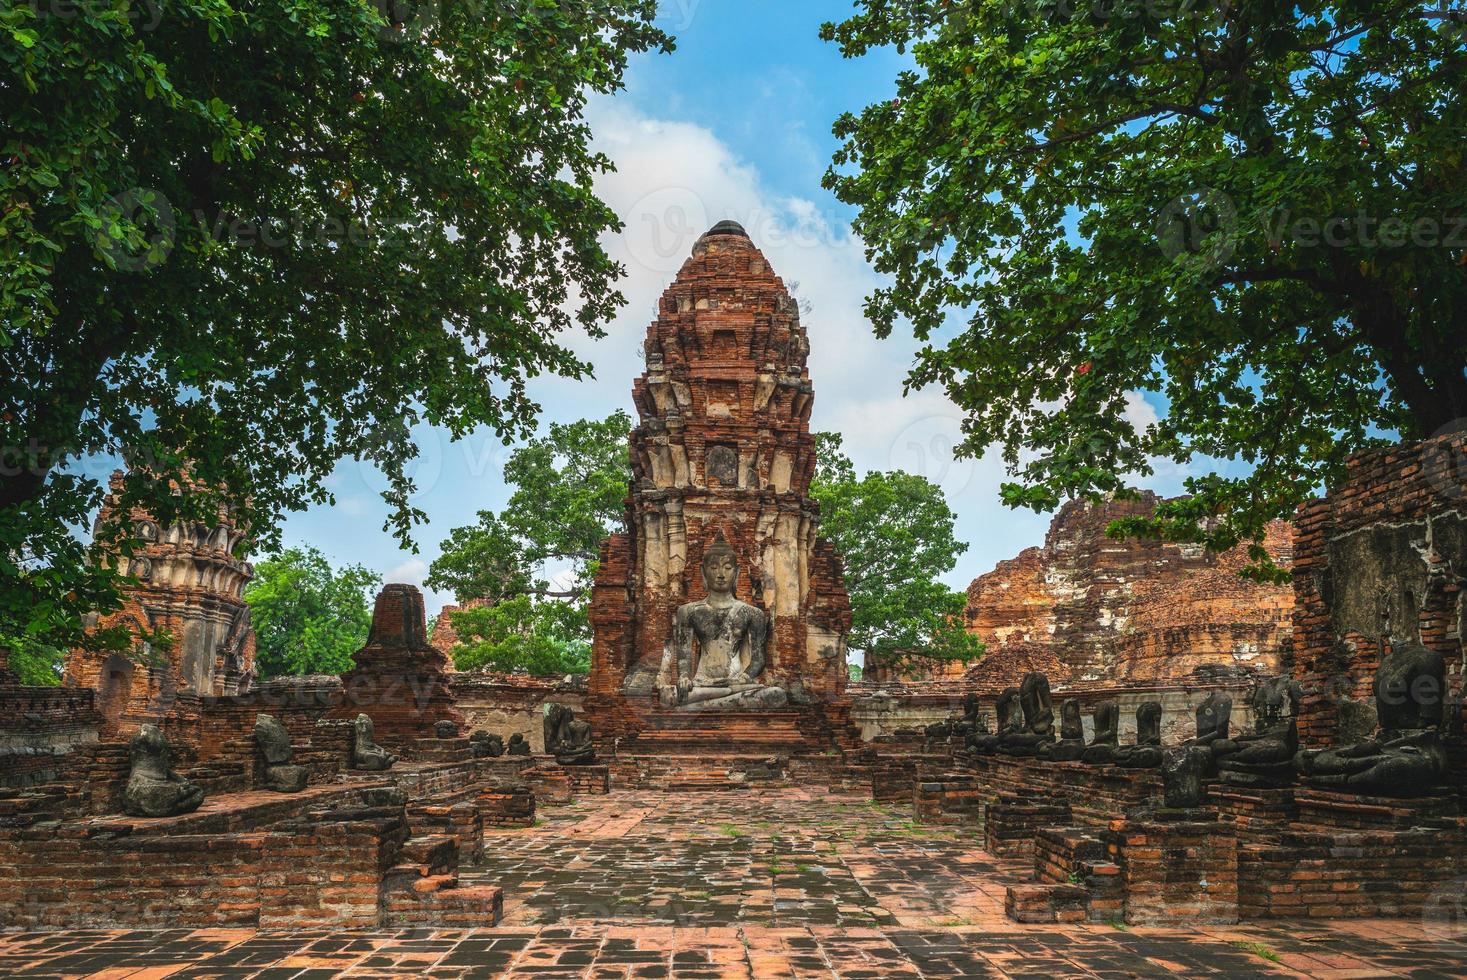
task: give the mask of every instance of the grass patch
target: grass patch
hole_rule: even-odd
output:
[[[720,833],[731,838],[741,838],[747,835],[733,824],[724,824],[719,827]]]
[[[807,873],[811,871],[813,866],[806,863],[800,863],[795,866],[797,871],[801,873]]]
[[[1130,930],[1123,920],[1116,918],[1112,918],[1108,923],[1111,927],[1117,931],[1124,932],[1129,932]]]
[[[1233,941],[1231,945],[1238,949],[1258,956],[1270,962],[1277,963],[1281,961],[1280,955],[1275,951],[1260,941]]]

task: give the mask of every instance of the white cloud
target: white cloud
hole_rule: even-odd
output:
[[[416,586],[421,588],[429,570],[428,563],[420,558],[414,557],[403,561],[387,572],[384,577],[387,584],[404,584]]]

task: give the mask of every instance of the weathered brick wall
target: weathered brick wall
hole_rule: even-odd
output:
[[[1337,698],[1370,698],[1374,675],[1391,633],[1441,652],[1451,666],[1449,680],[1456,696],[1461,694],[1463,584],[1467,577],[1467,431],[1420,442],[1361,453],[1350,459],[1345,483],[1300,508],[1294,578],[1296,612],[1294,675],[1304,688],[1299,725],[1305,745],[1323,746],[1333,740]]]
[[[544,751],[543,708],[549,702],[565,704],[579,716],[584,710],[584,684],[579,681],[568,683],[562,680],[498,674],[469,674],[455,673],[448,676],[458,709],[464,718],[464,731],[482,730],[501,735],[507,743],[511,734],[522,733],[536,754]]]
[[[1025,669],[1045,670],[1053,681],[1169,681],[1188,676],[1198,669],[1219,666],[1275,673],[1289,644],[1293,596],[1289,588],[1254,584],[1236,575],[1248,561],[1242,547],[1220,555],[1207,555],[1197,546],[1129,539],[1120,542],[1105,535],[1106,525],[1119,518],[1152,514],[1160,498],[1147,492],[1140,499],[1068,503],[1056,514],[1043,547],[1031,548],[975,580],[968,590],[967,628],[989,646],[988,665],[981,661],[968,672],[967,680],[980,683],[996,675],[1017,677]],[[1269,526],[1265,546],[1276,561],[1287,567],[1292,555],[1292,529],[1282,521]],[[1015,648],[1019,671],[994,667],[1004,649]],[[879,669],[873,674],[868,666],[868,679],[885,680]],[[959,674],[960,668],[949,666],[946,673]]]
[[[76,748],[97,742],[103,719],[95,707],[93,691],[88,690],[0,685],[0,787],[20,787],[51,781],[65,765],[67,755]]]

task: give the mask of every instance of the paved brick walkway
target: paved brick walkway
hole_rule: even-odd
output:
[[[0,977],[183,978],[445,977],[536,976],[609,978],[832,977],[836,978],[1262,976],[1446,978],[1467,976],[1467,931],[1396,921],[1199,928],[1188,930],[1018,926],[1002,916],[1004,886],[1024,875],[1021,864],[993,859],[974,847],[971,830],[916,826],[908,810],[815,792],[752,790],[738,793],[673,795],[618,793],[544,811],[534,830],[490,831],[486,865],[463,873],[464,884],[491,882],[506,888],[505,920],[496,930],[260,933],[234,930],[92,931],[0,936]]]

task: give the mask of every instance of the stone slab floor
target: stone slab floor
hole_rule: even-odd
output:
[[[1021,864],[991,859],[974,845],[972,828],[928,828],[912,823],[909,810],[811,790],[751,790],[721,793],[614,793],[543,811],[536,829],[489,832],[487,864],[464,872],[463,883],[498,883],[506,892],[504,921],[495,929],[264,933],[238,930],[103,931],[0,935],[0,976],[37,978],[275,980],[335,977],[537,977],[640,978],[807,977],[878,978],[964,977],[1107,978],[1172,976],[1467,977],[1467,929],[1437,923],[1363,921],[1162,930],[1108,926],[1018,926],[1002,916],[1004,885],[1022,878]]]

